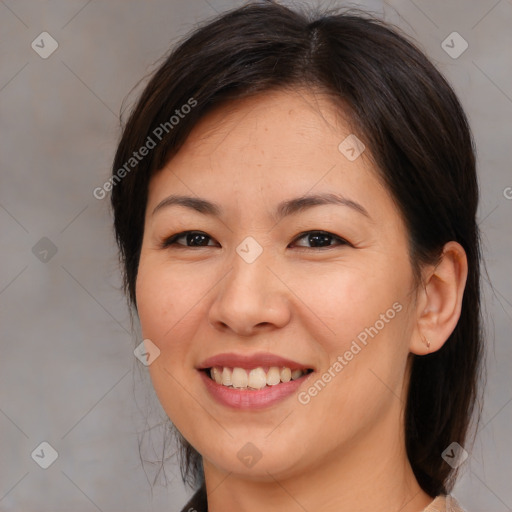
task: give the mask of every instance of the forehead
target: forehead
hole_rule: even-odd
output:
[[[351,134],[349,120],[327,95],[313,90],[298,89],[269,91],[246,98],[236,100],[220,105],[201,119],[189,136],[182,149],[186,153],[193,148],[195,156],[205,156],[234,155],[236,149],[242,148],[255,150],[259,149],[261,154],[273,155],[282,149],[291,150],[296,145],[295,152],[284,155],[289,160],[300,154],[305,142],[320,144],[324,147],[332,143],[337,147],[340,137]]]
[[[337,192],[352,197],[359,202],[368,202],[368,197],[377,206],[380,201],[389,202],[390,198],[377,176],[368,147],[356,159],[350,158],[354,153],[346,152],[347,144],[359,152],[362,148],[352,144],[357,140],[349,119],[327,94],[306,90],[268,92],[223,104],[203,117],[194,128],[178,152],[165,167],[152,178],[150,185],[150,203],[154,206],[171,190],[201,196],[209,193],[226,202],[233,200],[251,202],[259,197],[266,203],[313,193]]]

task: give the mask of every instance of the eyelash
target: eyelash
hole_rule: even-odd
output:
[[[184,231],[171,236],[167,238],[162,242],[161,247],[163,249],[169,248],[172,246],[184,248],[211,247],[211,245],[201,246],[191,246],[177,243],[177,240],[190,234],[201,235],[211,240],[213,238],[203,232],[191,230],[189,231]],[[309,235],[322,235],[330,237],[334,240],[339,242],[338,246],[342,246],[345,245],[353,247],[348,241],[330,232],[319,230],[309,230],[301,233],[295,237],[293,243]],[[312,247],[307,247],[299,246],[300,250],[320,249],[323,250],[335,247],[335,245],[328,245],[330,246]]]

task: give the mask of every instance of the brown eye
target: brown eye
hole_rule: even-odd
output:
[[[205,233],[197,231],[188,231],[179,233],[168,238],[162,244],[163,248],[172,246],[197,247],[211,246],[216,245],[214,244],[212,238]]]
[[[295,239],[294,244],[300,247],[317,248],[330,247],[334,245],[349,245],[347,241],[331,233],[323,231],[310,231],[300,235],[300,236]],[[304,240],[306,244],[302,243],[296,243],[301,240]]]

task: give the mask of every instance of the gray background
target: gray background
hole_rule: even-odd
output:
[[[200,1],[35,1],[0,0],[0,228],[2,237],[0,275],[0,511],[178,511],[188,497],[173,461],[166,466],[167,488],[160,473],[151,493],[161,451],[162,426],[165,416],[153,394],[146,370],[132,353],[140,338],[132,332],[129,315],[122,295],[107,200],[96,200],[91,192],[106,180],[119,132],[119,109],[133,102],[140,85],[123,105],[123,99],[177,39],[202,20],[242,2]],[[481,430],[454,494],[469,511],[501,512],[512,509],[511,465],[512,383],[511,377],[512,274],[510,270],[512,195],[512,151],[510,122],[512,111],[512,2],[508,0],[401,0],[356,3],[369,7],[410,34],[450,80],[468,113],[477,144],[482,195],[479,218],[489,275],[484,284],[488,339],[488,383]],[[58,459],[45,471],[35,463],[30,454],[45,440],[58,451]],[[30,46],[43,30],[49,32],[60,46],[48,59],[42,59]],[[453,60],[440,44],[455,30],[470,44],[461,56]],[[143,439],[144,466],[140,464],[137,432],[149,429]]]

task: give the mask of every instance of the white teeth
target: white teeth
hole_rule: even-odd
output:
[[[283,367],[280,372],[280,380],[283,382],[289,382],[291,379],[291,370],[288,368]]]
[[[246,370],[238,367],[233,368],[225,367],[212,367],[210,370],[210,377],[218,384],[239,389],[253,389],[257,390],[262,389],[267,386],[272,386],[298,379],[307,373],[305,370],[296,369],[292,370],[286,367],[270,367],[267,372],[261,367],[254,368],[250,370]]]
[[[238,388],[246,388],[248,383],[248,376],[246,370],[240,368],[235,367],[233,370],[231,378],[231,382],[233,387]]]
[[[270,386],[278,385],[281,381],[280,376],[280,372],[278,367],[270,367],[268,372],[266,376],[266,384]]]
[[[233,385],[232,384],[232,372],[230,368],[224,367],[222,371],[222,385],[227,386]]]
[[[210,372],[212,379],[218,384],[222,384],[222,370],[218,367],[213,367]]]
[[[295,380],[301,377],[303,374],[302,370],[296,369],[291,372],[291,379],[294,380]]]
[[[261,389],[265,387],[267,383],[267,375],[261,366],[257,368],[253,369],[249,372],[248,381],[248,386],[255,389]]]

